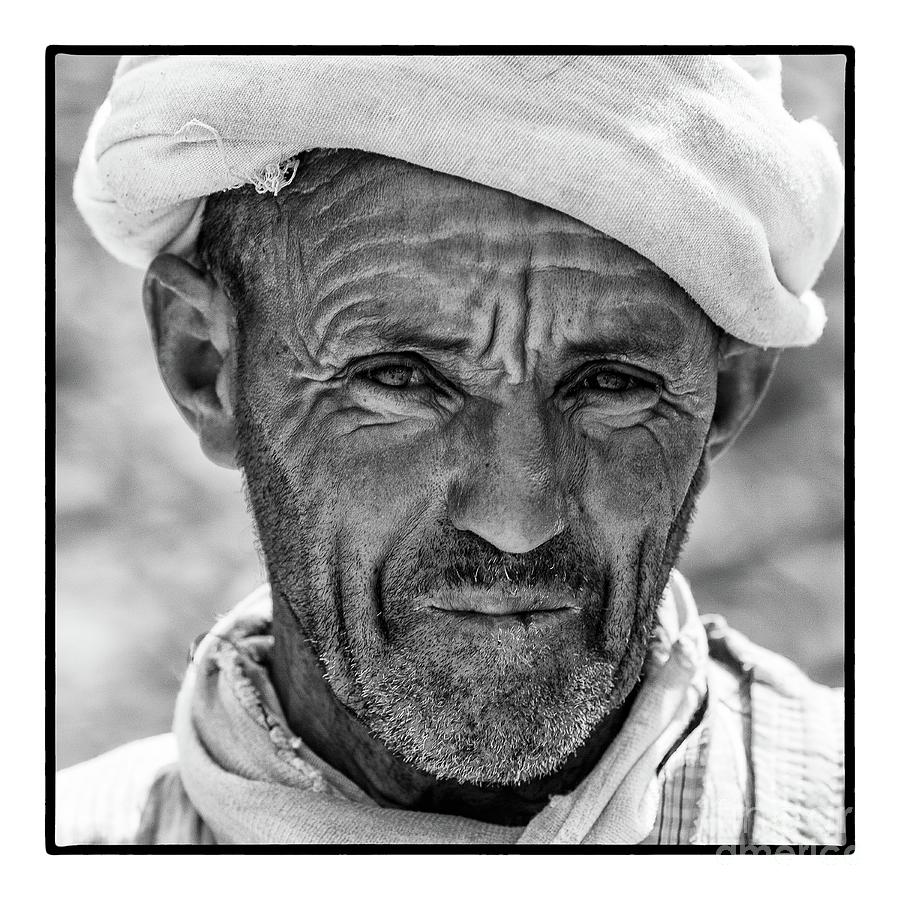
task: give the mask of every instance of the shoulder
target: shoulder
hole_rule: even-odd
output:
[[[199,837],[202,825],[181,786],[177,768],[177,753],[173,734],[163,734],[124,745],[85,762],[63,770],[57,773],[55,807],[56,842],[58,846],[115,845],[198,842],[180,839],[185,835]]]
[[[792,662],[757,645],[716,615],[703,618],[712,662],[723,708],[732,712],[736,728],[743,733],[748,765],[753,838],[754,843],[797,844],[841,844],[844,839],[844,690],[816,684]]]

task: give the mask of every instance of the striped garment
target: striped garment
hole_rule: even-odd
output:
[[[704,616],[710,654],[708,701],[701,720],[677,747],[659,772],[660,802],[656,823],[643,844],[686,844],[740,847],[757,844],[798,845],[840,845],[846,840],[843,739],[844,710],[843,689],[832,689],[813,683],[791,662],[755,645],[717,616]]]
[[[659,801],[654,823],[640,843],[652,845],[687,844],[738,847],[754,844],[840,845],[844,840],[843,793],[843,692],[814,684],[791,663],[752,644],[718,617],[704,617],[705,640],[710,654],[704,656],[706,693],[690,722],[663,757],[654,777]],[[181,780],[175,736],[167,734],[131,743],[59,774],[56,799],[57,844],[64,845],[103,844],[215,844],[218,839],[191,802]],[[487,825],[478,843],[500,842],[490,835],[503,832],[502,843],[527,842]],[[634,823],[612,833],[634,834]],[[646,795],[656,796],[651,782]]]

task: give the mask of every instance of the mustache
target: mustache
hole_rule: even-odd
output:
[[[498,588],[508,592],[526,588],[556,591],[566,590],[575,595],[586,590],[605,592],[608,576],[608,567],[599,563],[598,556],[589,544],[566,530],[534,549],[524,553],[512,553],[501,551],[485,540],[470,532],[459,531],[451,526],[442,529],[439,539],[429,541],[418,553],[415,571],[410,587],[415,594],[438,588],[473,588],[486,590]]]

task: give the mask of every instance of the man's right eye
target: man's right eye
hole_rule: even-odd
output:
[[[386,388],[398,390],[423,386],[428,382],[424,372],[421,368],[410,363],[392,361],[358,369],[355,375]]]

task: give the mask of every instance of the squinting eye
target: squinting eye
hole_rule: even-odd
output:
[[[425,383],[425,378],[421,369],[408,365],[396,363],[391,363],[366,369],[361,372],[362,377],[386,387],[399,389],[421,385]]]
[[[582,390],[619,393],[647,386],[646,383],[637,378],[625,373],[608,370],[600,370],[589,373],[578,381],[577,387]]]

